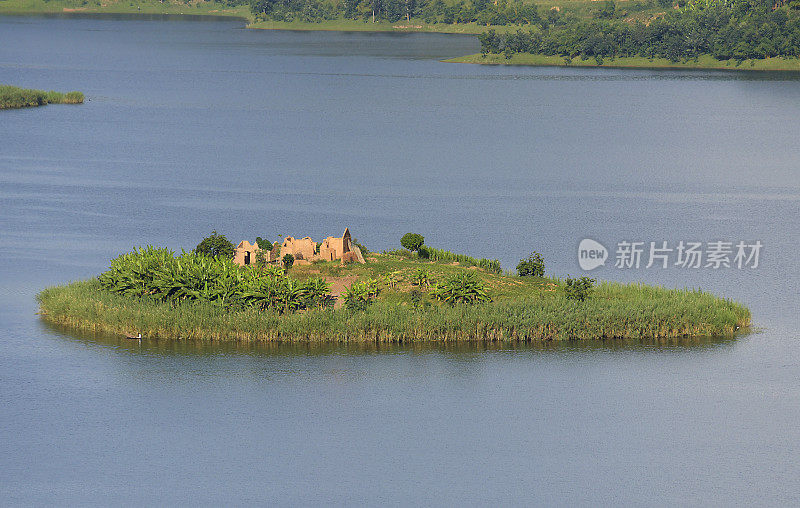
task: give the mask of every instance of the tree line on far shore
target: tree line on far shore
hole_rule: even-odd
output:
[[[257,18],[278,21],[294,21],[313,22],[328,21],[340,19],[369,21],[373,22],[384,21],[392,22],[418,20],[430,24],[442,23],[446,24],[469,23],[477,23],[483,25],[535,24],[540,17],[537,7],[534,3],[517,0],[450,0],[446,2],[442,0],[253,0],[251,4],[252,11]],[[642,5],[654,5],[652,0],[648,3],[642,1]]]
[[[703,55],[710,55],[717,59],[740,61],[773,57],[800,57],[800,1],[795,0],[788,4],[776,4],[771,0],[693,0],[682,7],[673,9],[648,22],[630,22],[611,17],[586,20],[566,18],[555,23],[540,23],[530,29],[501,34],[491,30],[479,36],[482,54],[503,54],[509,59],[516,53],[538,54],[563,56],[568,64],[572,58],[594,59],[601,65],[606,58],[626,57],[664,58],[673,61],[690,60]]]
[[[447,24],[474,23],[484,26],[519,26],[519,30],[502,33],[490,30],[479,36],[483,54],[503,54],[509,58],[516,53],[555,55],[571,58],[596,59],[600,64],[605,58],[628,57],[664,58],[674,61],[691,59],[703,55],[710,55],[720,60],[738,60],[800,56],[800,0],[644,0],[620,4],[607,0],[590,7],[547,8],[518,0],[252,0],[251,8],[258,20],[318,22],[343,19],[392,22],[417,20],[430,24],[442,23]]]

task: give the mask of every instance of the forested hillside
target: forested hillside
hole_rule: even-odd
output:
[[[773,57],[797,57],[800,53],[800,1],[793,0],[789,5],[761,0],[694,0],[685,4],[675,5],[664,13],[646,21],[619,19],[612,15],[583,20],[572,17],[547,18],[526,29],[500,34],[491,30],[480,36],[483,54],[502,53],[509,57],[515,53],[525,53],[564,56],[568,60],[575,57],[594,58],[600,65],[605,57],[629,57],[664,58],[674,61],[696,58],[702,55],[710,55],[719,60],[732,60],[761,59]],[[613,13],[613,3],[608,2],[609,10]]]
[[[253,0],[252,10],[258,20],[317,22],[345,19],[373,22],[419,21],[428,24],[472,24],[485,27],[498,27],[480,35],[483,54],[504,54],[509,58],[516,53],[523,53],[564,56],[567,63],[573,58],[594,59],[601,64],[604,58],[625,57],[665,58],[674,61],[691,59],[707,54],[719,60],[763,59],[773,57],[797,57],[800,53],[800,0],[651,0],[616,3],[612,0],[601,2],[568,2],[563,6],[508,0]]]
[[[619,58],[637,60],[634,66],[647,66],[647,61],[657,59],[702,67],[737,64],[749,59],[758,68],[797,69],[800,52],[800,0],[623,0],[619,1],[557,0],[160,0],[0,0],[0,12],[126,12],[229,15],[247,16],[253,28],[355,30],[402,30],[473,33],[479,34],[483,56],[496,55],[480,60],[487,63],[503,63],[520,54],[513,62],[524,63],[530,54],[548,63],[568,64],[590,61],[602,65],[604,61]]]

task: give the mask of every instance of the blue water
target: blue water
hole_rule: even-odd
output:
[[[439,59],[477,52],[473,37],[426,34],[312,33],[245,30],[236,20],[0,17],[0,82],[26,87],[84,91],[86,104],[0,112],[0,497],[2,504],[327,504],[788,505],[799,504],[800,322],[798,311],[800,220],[800,81],[797,74],[489,67],[441,63]],[[346,227],[371,250],[397,248],[402,232],[417,231],[433,246],[500,260],[508,270],[533,249],[545,255],[548,273],[582,275],[576,253],[579,240],[592,237],[612,249],[618,241],[761,241],[764,245],[758,269],[616,269],[611,263],[585,275],[677,287],[699,287],[741,301],[752,309],[756,332],[730,340],[709,339],[669,344],[621,343],[509,346],[386,347],[220,346],[143,341],[141,345],[116,337],[76,333],[46,325],[36,315],[35,293],[46,286],[96,275],[118,254],[142,243],[189,249],[214,228],[233,239],[336,234]]]

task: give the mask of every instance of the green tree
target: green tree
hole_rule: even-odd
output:
[[[272,249],[272,244],[270,241],[260,237],[256,237],[256,242],[261,249],[266,250],[268,251]]]
[[[260,248],[255,255],[256,266],[260,269],[266,268],[267,260],[266,251]]]
[[[286,253],[282,258],[283,264],[286,270],[290,269],[293,265],[293,264],[295,260],[294,255]]]
[[[424,242],[424,236],[414,233],[406,233],[401,239],[401,245],[408,250],[413,252],[418,251]]]
[[[210,236],[205,238],[199,243],[195,249],[195,253],[208,255],[208,256],[228,259],[233,258],[235,250],[235,245],[231,242],[223,235],[218,234],[215,229]]]
[[[526,276],[543,277],[545,272],[545,267],[542,255],[535,251],[530,254],[529,257],[521,260],[517,266],[517,271],[519,276]]]
[[[494,29],[491,29],[477,36],[481,44],[481,52],[483,56],[485,56],[490,53],[495,54],[500,52],[500,42],[501,38],[499,37]]]

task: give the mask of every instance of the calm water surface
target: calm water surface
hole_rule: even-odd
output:
[[[426,34],[302,33],[243,30],[235,20],[194,21],[0,17],[0,82],[38,88],[85,91],[87,104],[0,112],[0,498],[3,504],[384,504],[726,505],[737,504],[793,505],[800,504],[800,335],[798,246],[800,238],[800,78],[792,74],[483,67],[440,63],[439,59],[478,51],[474,38]],[[96,275],[119,252],[147,243],[189,249],[214,228],[235,240],[281,234],[323,237],[347,227],[371,249],[395,248],[402,232],[419,230],[432,245],[501,260],[508,270],[533,249],[542,252],[553,275],[579,274],[575,247],[586,236],[613,246],[619,241],[762,241],[765,247],[757,270],[596,270],[598,278],[708,289],[750,305],[758,332],[732,340],[707,339],[666,344],[610,343],[504,347],[246,347],[130,341],[76,333],[46,325],[37,318],[34,294],[45,286]]]

